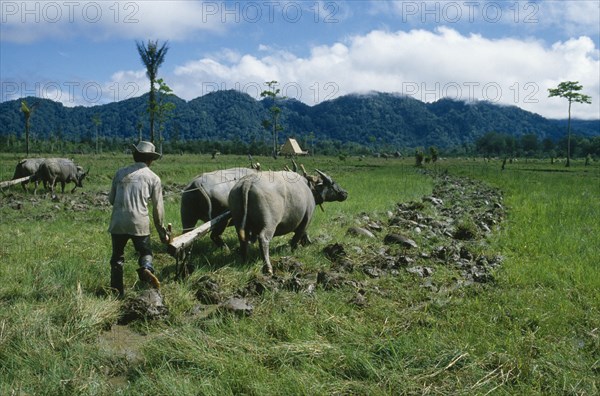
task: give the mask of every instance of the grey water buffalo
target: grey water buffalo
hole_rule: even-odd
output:
[[[318,176],[309,176],[287,171],[273,172],[262,172],[244,177],[234,185],[230,192],[228,202],[232,217],[232,223],[236,227],[243,261],[246,261],[248,244],[250,240],[258,239],[264,264],[262,271],[269,274],[273,273],[269,255],[269,244],[273,237],[295,232],[290,242],[293,250],[300,243],[310,242],[306,231],[311,220],[316,206],[326,202],[346,200],[348,193],[323,172],[317,170]]]
[[[34,177],[41,164],[46,158],[32,158],[21,160],[17,165],[14,173],[13,180],[29,176],[32,176],[29,181],[22,182],[21,184],[24,190],[27,191],[26,185],[30,181],[35,181],[35,189],[37,189],[38,184],[39,180]]]
[[[72,194],[77,187],[83,187],[82,182],[89,172],[84,171],[83,167],[76,165],[71,159],[57,158],[49,158],[41,163],[35,177],[44,182],[44,184],[48,183],[50,186],[53,198],[55,195],[54,188],[57,181],[61,182],[61,190],[64,194],[65,184],[74,181],[75,185],[71,191]]]
[[[199,220],[206,222],[220,215],[229,209],[228,202],[229,193],[234,184],[243,177],[250,174],[254,174],[258,171],[248,168],[231,168],[227,169],[204,173],[198,176],[184,188],[182,195],[180,210],[181,219],[184,233],[192,230]],[[220,247],[226,247],[226,246],[221,236],[227,226],[227,222],[222,222],[214,227],[210,236],[216,245]]]

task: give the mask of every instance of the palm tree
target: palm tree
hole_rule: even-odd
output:
[[[155,83],[159,67],[161,66],[169,49],[167,41],[160,48],[159,45],[158,40],[154,41],[148,40],[147,46],[141,41],[136,41],[136,46],[142,62],[146,66],[147,76],[150,81],[149,105],[150,123],[150,141],[154,144],[154,123],[157,104],[156,101],[156,96]]]
[[[578,81],[565,81],[560,83],[557,88],[552,88],[548,89],[549,93],[549,97],[562,97],[568,99],[568,122],[567,131],[568,135],[567,144],[567,156],[566,167],[570,167],[570,159],[571,155],[570,151],[571,147],[571,108],[572,102],[591,104],[591,97],[577,92],[583,88]]]

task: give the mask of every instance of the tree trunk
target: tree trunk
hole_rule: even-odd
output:
[[[29,131],[30,127],[29,122],[29,117],[26,117],[25,127],[26,141],[26,155],[29,156]]]
[[[276,119],[274,119],[273,128],[273,151],[272,155],[274,159],[277,159],[277,150],[276,131]]]
[[[570,167],[571,147],[571,101],[569,98],[568,118],[568,129],[567,154],[566,167]]]
[[[150,127],[150,142],[154,144],[155,137],[154,134],[155,109],[155,100],[154,79],[151,79],[151,84],[149,96],[149,105]]]

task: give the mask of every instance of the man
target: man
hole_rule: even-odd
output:
[[[109,230],[112,239],[111,274],[111,288],[117,290],[121,298],[124,294],[123,280],[124,250],[127,242],[131,239],[139,255],[137,272],[140,280],[158,289],[161,283],[154,274],[152,263],[153,258],[150,241],[150,222],[148,208],[148,201],[152,201],[154,224],[163,243],[168,243],[169,237],[167,230],[164,226],[164,212],[161,179],[149,168],[153,161],[159,159],[161,155],[155,152],[155,147],[151,142],[140,141],[137,146],[133,146],[133,154],[134,164],[118,170],[113,179],[109,200],[113,207]]]

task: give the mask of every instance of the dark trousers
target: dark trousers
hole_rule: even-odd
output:
[[[150,242],[150,236],[137,236],[125,234],[111,234],[112,242],[112,255],[110,260],[111,270],[111,287],[119,291],[119,295],[123,295],[124,291],[123,286],[123,268],[125,260],[124,257],[124,252],[127,242],[131,239],[135,248],[139,255],[138,264],[139,266],[138,273],[141,279],[141,271],[146,268],[154,274],[154,270],[152,263],[153,257]]]
[[[127,243],[131,238],[135,248],[139,255],[138,263],[140,267],[147,268],[153,272],[152,263],[152,259],[153,257],[150,242],[150,235],[142,236],[137,236],[125,234],[111,234],[112,242],[112,255],[110,261],[111,265],[123,265],[124,261],[124,250]]]

